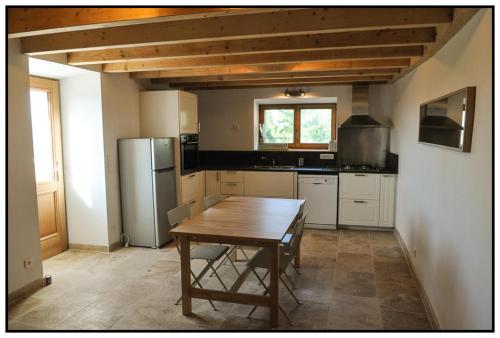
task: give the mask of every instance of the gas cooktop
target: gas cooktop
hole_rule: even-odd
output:
[[[383,168],[371,166],[369,165],[345,165],[341,167],[342,172],[343,171],[368,171],[372,172],[375,171],[375,172],[384,170],[383,169]]]

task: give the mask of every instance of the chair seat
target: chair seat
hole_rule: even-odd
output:
[[[270,269],[270,256],[268,251],[263,249],[257,252],[247,264],[253,268],[259,268]],[[284,247],[280,247],[280,270],[285,270],[288,265],[290,257],[287,253],[287,251]]]
[[[192,248],[190,252],[191,258],[192,259],[218,260],[231,248],[228,246],[220,245],[202,244],[204,245],[199,245]]]

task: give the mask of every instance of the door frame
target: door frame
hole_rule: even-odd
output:
[[[68,243],[67,224],[65,202],[64,176],[63,167],[62,140],[61,123],[59,85],[59,81],[40,77],[30,76],[30,90],[33,88],[43,90],[49,92],[49,99],[51,119],[52,137],[52,149],[54,161],[53,166],[55,169],[55,177],[54,181],[57,182],[57,188],[55,204],[55,210],[56,234],[51,234],[40,238],[40,242],[42,259],[46,259],[56,254],[64,251],[68,249]],[[44,183],[37,184],[37,197],[39,188],[44,189]],[[60,241],[60,251],[56,247]],[[60,240],[56,240],[57,234],[59,234]]]

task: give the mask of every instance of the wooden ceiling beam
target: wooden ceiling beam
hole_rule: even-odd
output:
[[[423,46],[403,46],[401,47],[361,48],[349,49],[327,50],[299,52],[291,52],[256,54],[235,55],[207,57],[172,59],[166,60],[136,61],[108,64],[104,64],[102,68],[102,72],[130,72],[193,68],[218,66],[239,65],[270,64],[276,64],[315,61],[342,60],[399,58],[406,57],[422,56],[423,52]]]
[[[284,89],[291,87],[304,87],[306,88],[314,86],[341,86],[352,85],[357,83],[382,84],[387,84],[389,81],[375,81],[353,82],[340,82],[334,81],[336,82],[322,82],[302,84],[258,84],[252,85],[226,86],[222,85],[213,87],[184,87],[185,89],[194,90],[206,90],[229,89],[248,89],[264,87],[267,88],[276,87],[280,87]]]
[[[337,8],[319,8],[281,11],[255,14],[235,15],[219,17],[143,24],[41,35],[22,38],[22,52],[29,55],[46,54],[97,49],[144,46],[159,44],[191,42],[199,42],[211,40],[228,40],[238,38],[250,38],[323,33],[339,31],[397,28],[426,27],[441,23],[451,22],[453,9],[449,7],[419,7],[355,8],[339,7]]]
[[[191,87],[202,88],[218,87],[222,86],[226,87],[239,86],[264,85],[306,85],[309,83],[321,83],[344,82],[361,82],[384,81],[392,80],[392,75],[380,75],[376,76],[355,76],[333,77],[302,79],[280,79],[258,80],[233,81],[201,82],[184,83],[170,82],[170,87],[176,88],[180,87],[185,88],[193,88]]]
[[[202,18],[248,13],[261,13],[282,9],[264,8],[224,8],[202,7],[188,7],[184,8],[174,7],[170,8],[166,7],[143,7],[137,8],[123,7],[38,7],[15,7],[7,8],[8,22],[8,38],[15,38],[80,30],[115,27],[133,24],[138,24]]]
[[[258,80],[281,79],[293,79],[316,78],[340,76],[348,76],[379,75],[395,75],[400,72],[400,68],[376,68],[374,69],[354,69],[331,71],[314,71],[294,72],[272,73],[259,73],[230,75],[210,76],[190,77],[166,78],[151,79],[151,82],[158,84],[174,82],[177,83],[202,82],[232,81],[245,80]]]
[[[436,53],[459,31],[465,26],[474,15],[478,12],[479,8],[454,8],[453,21],[450,23],[441,24],[436,26],[436,42],[428,45],[424,47],[424,52],[423,56],[411,61],[411,66],[404,70],[393,79],[393,82],[402,77],[430,58]]]
[[[409,58],[402,58],[400,59],[357,60],[349,61],[338,61],[304,62],[285,64],[251,65],[233,66],[226,66],[202,68],[168,70],[141,72],[134,72],[130,73],[130,77],[135,79],[148,78],[159,78],[184,77],[201,76],[224,75],[240,74],[261,73],[290,72],[315,71],[329,71],[336,70],[359,69],[388,68],[398,68],[411,66]]]
[[[174,44],[140,47],[109,49],[68,53],[68,64],[75,65],[110,63],[128,61],[136,61],[148,59],[164,59],[168,58],[212,56],[283,51],[298,51],[356,47],[380,47],[404,45],[417,45],[435,42],[435,27],[424,27],[422,28],[395,29],[345,32],[277,37],[242,39],[193,43]]]

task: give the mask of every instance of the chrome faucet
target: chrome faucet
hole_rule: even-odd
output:
[[[274,167],[276,166],[276,162],[275,159],[271,158],[267,158],[266,156],[261,156],[261,161],[262,161],[270,160],[272,162],[272,166]]]

